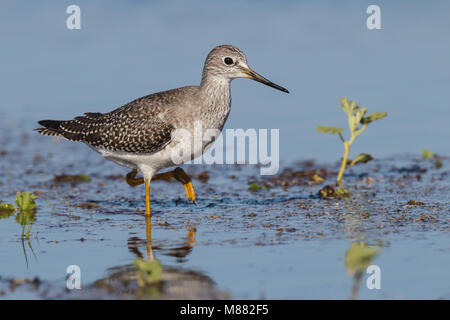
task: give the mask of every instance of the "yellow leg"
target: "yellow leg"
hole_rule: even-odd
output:
[[[151,242],[151,230],[152,226],[151,223],[151,216],[147,215],[145,216],[146,224],[146,230],[147,242]]]
[[[184,170],[178,167],[172,171],[166,172],[159,174],[156,175],[152,177],[152,181],[159,180],[165,180],[173,178],[182,183],[184,187],[186,194],[187,199],[195,203],[196,197],[194,189],[192,182],[190,178],[185,172]]]
[[[146,248],[146,260],[150,260],[149,261],[153,260],[153,256],[151,242],[151,230],[152,226],[151,221],[151,216],[147,215],[145,216],[146,226],[146,235],[147,239]]]
[[[182,168],[178,167],[172,171],[166,172],[159,174],[152,177],[152,181],[159,180],[167,180],[173,178],[182,183],[184,187],[186,194],[187,199],[195,203],[196,197],[193,185],[191,180],[189,176],[185,172]],[[130,173],[128,173],[126,177],[126,181],[130,186],[134,187],[144,183],[144,178],[136,178],[137,170],[133,169]]]
[[[187,230],[186,239],[186,241],[185,242],[188,247],[193,248],[196,242],[196,227],[194,226],[189,226]]]
[[[185,189],[186,195],[188,200],[190,200],[194,203],[195,203],[196,197],[194,189],[192,182],[190,178],[185,172],[182,168],[177,167],[177,168],[172,171],[173,177],[178,181],[182,183]]]
[[[145,180],[145,190],[146,210],[145,214],[146,216],[151,217],[150,204],[150,198],[149,181],[147,180]]]

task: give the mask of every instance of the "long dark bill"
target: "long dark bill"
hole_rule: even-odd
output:
[[[257,81],[271,87],[284,92],[289,93],[289,92],[287,89],[272,82],[262,76],[250,69],[245,71],[247,72],[246,73],[250,79]]]

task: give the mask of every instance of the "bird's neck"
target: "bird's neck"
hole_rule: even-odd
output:
[[[200,86],[202,101],[202,108],[200,117],[204,123],[204,128],[213,129],[217,129],[221,131],[229,115],[231,103],[230,92],[230,85],[231,79],[208,75],[210,76],[203,76]]]
[[[214,109],[217,112],[224,113],[228,113],[230,109],[230,105],[231,101],[230,96],[230,85],[231,79],[228,78],[204,74],[201,82],[200,86],[202,93],[205,98],[207,102],[205,107]]]

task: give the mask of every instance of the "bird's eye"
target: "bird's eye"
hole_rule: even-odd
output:
[[[224,58],[224,63],[227,65],[232,65],[233,63],[233,59],[229,57],[225,57],[227,58]]]

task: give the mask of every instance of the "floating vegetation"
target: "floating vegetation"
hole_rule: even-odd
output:
[[[423,206],[424,204],[424,202],[415,200],[411,200],[406,204],[410,205],[419,206]]]
[[[33,193],[27,192],[17,192],[15,200],[17,207],[12,204],[6,203],[0,203],[0,218],[6,218],[13,215],[17,212],[20,214],[26,212],[30,212],[35,211],[36,207],[35,201],[36,197]]]
[[[255,184],[257,183],[253,183],[249,185],[249,190],[252,192],[258,191],[262,189],[267,189],[267,186],[263,185]]]
[[[36,197],[33,193],[27,192],[18,192],[16,196],[15,201],[18,207],[16,210],[18,212],[15,218],[17,223],[19,223],[22,227],[22,239],[30,239],[31,230],[34,223],[36,219],[36,205],[35,201]]]
[[[35,255],[30,240],[31,233],[32,227],[36,220],[36,209],[37,207],[35,201],[36,197],[33,193],[29,192],[17,192],[15,200],[17,207],[12,204],[6,203],[0,203],[0,219],[8,218],[16,214],[15,219],[18,224],[22,226],[21,239],[23,252],[25,257],[27,268],[28,266],[28,261],[25,244],[25,240],[34,257]]]
[[[8,218],[9,217],[13,215],[16,211],[16,209],[14,205],[7,203],[0,203],[0,219]]]
[[[349,196],[349,191],[341,187],[334,188],[333,186],[327,185],[320,190],[319,191],[319,196],[323,198],[344,198]]]

